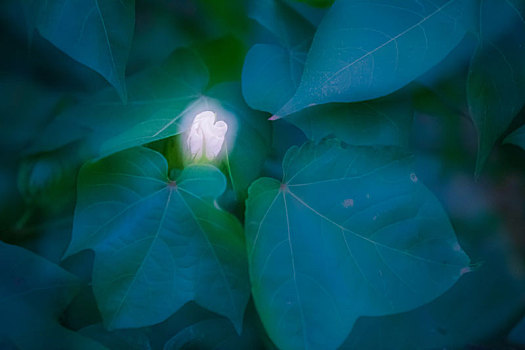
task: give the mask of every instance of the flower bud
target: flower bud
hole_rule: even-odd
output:
[[[216,114],[211,111],[205,111],[196,115],[193,121],[187,141],[188,147],[193,158],[199,159],[204,156],[206,159],[212,160],[220,153],[228,127],[224,121],[219,121],[215,122]]]

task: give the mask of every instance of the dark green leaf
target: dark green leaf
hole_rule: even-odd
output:
[[[112,332],[105,330],[102,324],[94,324],[80,329],[79,333],[85,336],[96,340],[107,347],[112,350],[151,350],[152,348],[148,338],[143,329],[135,329],[117,330]]]
[[[315,27],[294,9],[287,4],[280,0],[253,0],[250,5],[248,15],[271,34],[271,41],[288,49],[292,49],[309,43],[315,31]]]
[[[387,145],[408,146],[409,137],[413,116],[413,112],[409,102],[397,96],[397,98],[385,98],[366,102],[343,104],[328,104],[316,106],[302,110],[289,116],[288,120],[299,127],[309,139],[319,141],[328,136],[333,136],[350,145]]]
[[[257,180],[250,188],[246,214],[246,229],[252,291],[259,314],[272,340],[282,349],[334,349],[343,342],[358,317],[364,315],[384,315],[408,310],[429,302],[450,288],[462,274],[468,271],[469,258],[461,250],[447,216],[437,200],[418,179],[411,166],[411,159],[397,149],[362,147],[343,148],[334,140],[315,145],[311,143],[289,150],[283,163],[283,182],[267,178]]]
[[[525,46],[523,45],[525,36],[525,4],[519,1],[505,0],[486,0],[481,2],[480,19],[480,43],[471,63],[467,88],[468,101],[470,113],[478,132],[478,153],[476,165],[476,175],[480,173],[496,142],[509,126],[513,119],[525,103],[525,96],[523,92],[525,88]]]
[[[239,330],[249,294],[245,249],[241,226],[234,217],[214,206],[214,200],[223,193],[226,185],[225,178],[219,170],[209,165],[197,165],[188,167],[173,181],[167,178],[167,162],[161,154],[147,148],[134,148],[114,155],[95,163],[85,165],[80,172],[78,184],[78,195],[72,240],[66,254],[68,256],[85,249],[92,249],[96,252],[93,273],[93,290],[106,327],[110,329],[147,326],[163,321],[188,301],[194,300],[200,305],[229,318]]]
[[[394,4],[386,0],[374,0],[365,2],[354,0],[339,0],[330,9],[319,26],[309,52],[301,82],[293,98],[275,114],[280,117],[285,116],[309,106],[331,102],[352,102],[381,97],[399,89],[425,72],[443,59],[462,39],[470,22],[469,18],[473,13],[473,2],[469,0],[449,0],[431,1],[409,0]]]
[[[48,349],[58,349],[101,350],[106,348],[99,344],[81,336],[61,326],[58,322],[58,317],[78,291],[80,283],[76,277],[52,263],[22,248],[0,242],[0,304],[0,325],[0,345],[4,339],[15,345],[17,349],[29,350]]]
[[[523,126],[513,132],[508,136],[505,138],[504,142],[514,144],[520,147],[525,150],[525,126]]]
[[[135,0],[124,0],[120,1],[108,0],[51,0],[47,1],[33,0],[24,0],[29,24],[37,28],[40,34],[72,58],[98,72],[116,89],[123,101],[127,98],[125,79],[126,64],[131,46],[133,36],[135,16]]]
[[[328,7],[332,5],[335,1],[336,0],[296,0],[308,4],[315,7]]]
[[[525,316],[513,329],[509,335],[508,338],[509,342],[513,343],[518,345],[525,346]]]

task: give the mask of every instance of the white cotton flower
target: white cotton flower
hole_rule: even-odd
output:
[[[199,159],[203,156],[210,160],[214,159],[219,154],[221,150],[228,127],[224,121],[219,121],[215,122],[216,114],[211,111],[205,111],[196,115],[193,121],[187,141],[188,147],[193,158]]]

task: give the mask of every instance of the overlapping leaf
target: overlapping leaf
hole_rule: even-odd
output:
[[[438,201],[420,182],[412,169],[410,158],[396,149],[364,147],[343,148],[339,143],[332,140],[317,145],[308,143],[300,148],[292,148],[287,154],[283,163],[283,182],[267,178],[257,180],[250,189],[246,213],[246,227],[252,291],[258,311],[269,335],[280,349],[330,349],[339,346],[351,330],[356,319],[363,315],[382,315],[404,311],[426,303],[443,293],[468,269],[469,259],[461,249],[447,217]]]
[[[245,306],[249,296],[245,247],[241,226],[234,217],[214,206],[214,200],[225,191],[226,182],[221,172],[210,165],[186,167],[174,181],[167,178],[167,162],[161,154],[147,148],[135,148],[118,153],[95,163],[85,165],[81,171],[78,182],[78,198],[76,207],[72,240],[65,256],[69,256],[84,249],[92,249],[96,252],[93,273],[93,290],[106,327],[110,329],[146,326],[163,321],[188,301],[194,300],[202,306],[229,318],[239,330],[241,324]]]
[[[12,344],[16,349],[35,350],[44,348],[51,349],[60,349],[101,350],[106,348],[99,344],[61,326],[58,319],[59,315],[71,301],[80,288],[80,282],[76,277],[52,263],[25,249],[0,242],[0,307],[0,322],[2,326],[0,330],[0,345]]]
[[[253,46],[246,57],[242,75],[243,95],[250,107],[260,110],[275,113],[292,97],[300,82],[305,60],[315,27],[298,13],[284,3],[277,0],[256,2],[251,15],[258,23],[272,33],[275,43],[269,44],[257,44]],[[320,140],[327,136],[335,136],[349,144],[360,145],[407,145],[412,115],[412,111],[407,103],[379,100],[368,102],[349,104],[329,104],[308,108],[291,115],[288,120],[297,125],[311,140]]]
[[[525,104],[525,97],[523,93],[525,86],[525,48],[523,44],[525,36],[525,5],[522,1],[508,0],[483,0],[480,5],[480,44],[472,59],[468,79],[467,94],[470,113],[478,132],[478,153],[475,172],[479,174],[499,137],[504,133],[516,115]]]
[[[461,40],[470,24],[470,18],[473,14],[473,3],[469,0],[442,0],[438,1],[422,0],[409,0],[393,4],[386,0],[361,1],[353,0],[339,0],[331,7],[318,28],[308,54],[303,75],[299,86],[292,99],[275,114],[282,117],[312,105],[333,102],[352,102],[372,99],[386,95],[402,87],[425,72],[444,58]]]
[[[307,52],[314,34],[315,27],[297,12],[280,0],[253,1],[249,14],[260,26],[270,33],[270,42],[254,45],[248,53],[245,59],[242,76],[243,95],[250,107],[256,109],[274,113],[292,97],[299,84]]]

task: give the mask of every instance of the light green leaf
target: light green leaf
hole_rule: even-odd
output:
[[[246,214],[246,230],[252,291],[257,310],[270,337],[280,349],[333,349],[340,345],[349,333],[358,317],[364,315],[383,315],[409,310],[432,300],[450,288],[462,274],[468,271],[469,259],[460,248],[447,216],[437,200],[418,179],[411,166],[411,158],[394,148],[353,147],[343,148],[337,141],[331,140],[317,145],[310,143],[289,150],[283,162],[283,181],[266,178],[258,179],[250,188]]]
[[[87,164],[81,169],[78,182],[78,195],[72,239],[65,256],[69,256],[85,249],[95,250],[95,259],[93,271],[93,290],[106,327],[110,329],[148,326],[165,320],[183,305],[192,300],[204,307],[229,318],[239,330],[241,326],[244,310],[249,294],[245,248],[241,225],[233,216],[217,208],[213,201],[224,191],[226,184],[225,178],[219,170],[209,165],[197,165],[188,167],[174,181],[167,178],[167,162],[161,154],[147,148],[135,148],[118,153],[95,163]]]

